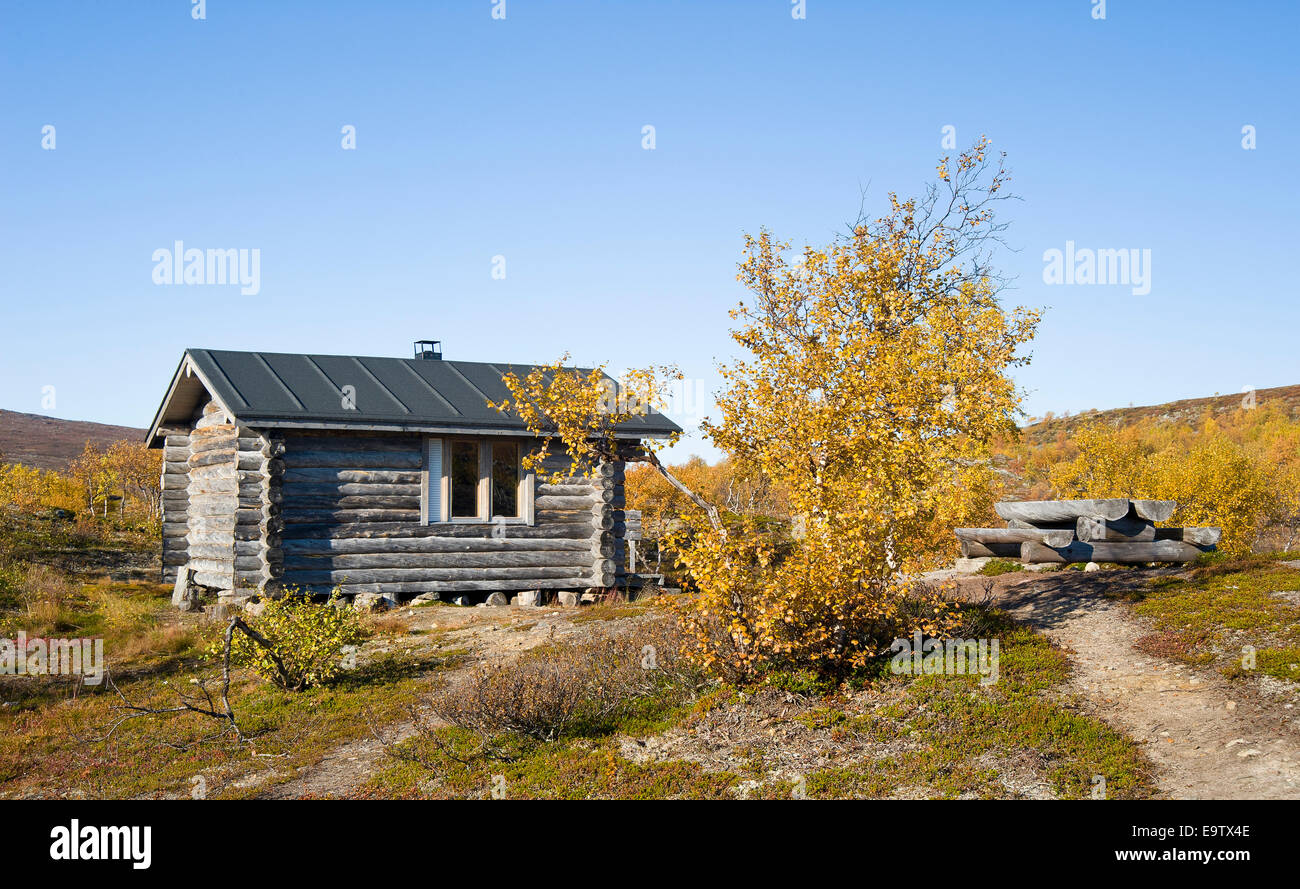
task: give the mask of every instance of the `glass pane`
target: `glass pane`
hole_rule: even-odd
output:
[[[517,443],[497,443],[492,444],[492,516],[519,517],[518,503],[519,465]]]
[[[479,513],[478,501],[479,469],[478,446],[475,442],[455,441],[451,445],[450,477],[452,517],[477,517]]]

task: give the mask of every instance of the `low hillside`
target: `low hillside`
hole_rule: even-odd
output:
[[[1246,393],[1228,393],[1230,394],[1182,400],[1155,405],[1088,411],[1068,416],[1049,416],[1025,426],[1022,431],[1027,441],[1037,446],[1054,441],[1062,434],[1069,436],[1086,423],[1094,421],[1123,426],[1147,420],[1182,422],[1191,425],[1200,424],[1205,418],[1229,416],[1242,407]],[[1300,418],[1300,385],[1254,390],[1254,405],[1281,404],[1290,418]]]
[[[146,433],[144,429],[57,418],[0,409],[0,462],[19,463],[40,469],[65,471],[72,460],[81,454],[87,442],[103,447],[118,440],[141,441]]]

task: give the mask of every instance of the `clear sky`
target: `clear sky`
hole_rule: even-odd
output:
[[[146,426],[185,347],[407,356],[413,338],[440,338],[449,359],[534,362],[571,352],[577,361],[622,367],[674,360],[701,391],[716,388],[715,362],[731,355],[727,310],[744,295],[734,278],[744,233],[765,226],[794,242],[826,242],[855,215],[863,185],[874,215],[891,189],[912,194],[931,178],[948,125],[963,147],[985,132],[1009,158],[1020,203],[1005,207],[1013,246],[1001,266],[1018,280],[1006,299],[1047,309],[1030,366],[1017,373],[1030,414],[1139,404],[1300,382],[1300,298],[1295,281],[1300,3],[1108,0],[1105,20],[1094,19],[1095,0],[916,2],[807,0],[802,20],[789,0],[645,2],[507,0],[505,20],[493,19],[494,1],[357,3],[208,0],[205,21],[192,19],[190,0],[109,3],[7,0],[0,9],[0,407],[67,418]],[[154,252],[180,241],[188,247],[260,250],[260,293],[242,296],[239,285],[156,285]],[[1150,287],[1045,284],[1044,251],[1087,248],[1150,250]],[[343,150],[342,127],[355,126],[356,150]],[[677,450],[714,456],[697,438]],[[1244,126],[1255,127],[1255,149],[1242,148]],[[505,279],[493,278],[493,257],[505,257]],[[644,126],[654,126],[655,148],[643,149]],[[46,125],[54,126],[54,150],[42,148]]]

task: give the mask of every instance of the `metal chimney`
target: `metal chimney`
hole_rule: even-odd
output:
[[[440,341],[432,340],[420,340],[414,342],[414,358],[426,360],[441,360],[442,356],[441,345]]]

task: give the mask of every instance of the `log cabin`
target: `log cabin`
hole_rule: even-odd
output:
[[[624,510],[623,462],[602,462],[592,474],[551,479],[548,474],[573,469],[562,454],[550,453],[539,477],[523,468],[522,456],[541,445],[520,419],[489,407],[508,398],[504,373],[528,374],[529,366],[443,360],[438,341],[419,341],[412,359],[187,349],[147,434],[150,447],[163,449],[162,579],[193,584],[226,600],[273,594],[290,587],[323,594],[337,587],[346,595],[376,593],[393,602],[424,593],[482,599],[492,592],[579,591],[624,587],[631,579],[624,562],[630,521]],[[651,411],[619,427],[629,449],[680,430],[669,418]]]

